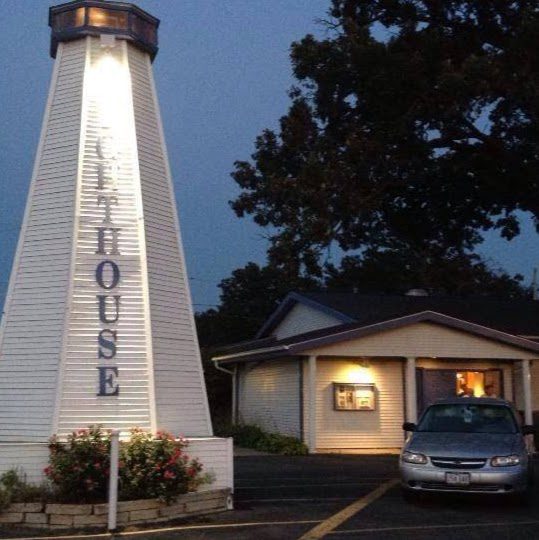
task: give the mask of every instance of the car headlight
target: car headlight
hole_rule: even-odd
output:
[[[406,451],[402,453],[402,460],[408,463],[417,464],[426,464],[427,462],[427,457],[423,454]]]
[[[495,467],[502,467],[513,466],[517,465],[521,463],[521,458],[517,455],[510,455],[508,456],[496,456],[491,459],[491,465]]]

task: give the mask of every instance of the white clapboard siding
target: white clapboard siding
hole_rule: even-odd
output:
[[[44,479],[44,474],[43,470],[48,461],[49,454],[49,450],[46,443],[37,444],[5,443],[0,442],[0,475],[10,470],[16,469],[26,476],[26,481],[35,484],[40,484]]]
[[[491,358],[515,360],[516,359],[533,359],[538,354],[517,347],[459,330],[427,322],[422,322],[398,328],[383,331],[360,338],[320,347],[312,351],[306,351],[305,354],[344,356],[374,356],[462,358],[467,359],[476,358],[480,359]]]
[[[322,311],[300,303],[296,303],[290,311],[274,330],[272,333],[277,339],[283,339],[290,336],[300,334],[311,331],[334,326],[342,324],[342,321],[337,318],[327,314]]]
[[[234,488],[233,453],[233,438],[225,438],[209,437],[207,438],[189,438],[186,452],[192,458],[196,458],[203,464],[203,473],[208,473],[213,481],[209,484],[205,484],[200,487],[200,491],[222,488]]]
[[[23,224],[12,272],[0,338],[0,442],[46,440],[52,433],[59,358],[61,354],[70,267],[78,157],[78,142],[84,69],[84,41],[77,41],[66,47],[60,45],[57,56]],[[31,447],[31,452],[23,457],[29,464],[27,471],[31,476],[36,472],[35,453],[43,454],[41,447]],[[17,449],[9,445],[7,454],[0,452],[1,463],[14,459]],[[56,145],[66,132],[75,135],[69,144]]]
[[[357,369],[357,363],[343,359],[317,359],[316,407],[317,421],[316,446],[318,451],[345,450],[375,450],[386,449],[391,450],[401,447],[403,442],[402,425],[404,418],[403,366],[402,361],[377,359],[371,361],[369,373],[376,388],[376,407],[374,411],[334,411],[333,382],[350,382],[350,373]]]
[[[257,364],[246,364],[241,366],[239,374],[238,403],[239,418],[242,423],[255,424],[270,432],[277,432],[296,437],[301,437],[300,402],[300,362],[294,358],[286,360],[274,360]]]
[[[129,63],[131,74],[142,194],[145,217],[144,226],[146,240],[151,326],[153,341],[153,362],[155,374],[157,427],[188,436],[209,436],[212,431],[193,315],[174,197],[149,56],[133,47],[129,47]]]
[[[126,42],[119,42],[108,54],[116,69],[115,89],[117,93],[110,92],[111,100],[118,94],[122,100],[112,101],[110,105],[116,108],[117,118],[107,118],[109,104],[103,103],[100,67],[103,61],[103,51],[98,38],[86,39],[86,76],[82,110],[81,138],[84,144],[80,160],[80,179],[76,228],[78,232],[75,247],[75,263],[62,376],[60,401],[56,432],[61,436],[91,424],[99,424],[107,428],[121,428],[124,433],[131,427],[153,429],[152,415],[153,390],[148,345],[152,341],[146,327],[145,292],[147,285],[143,268],[146,263],[143,231],[139,224],[142,208],[133,112],[129,98],[131,91]],[[96,254],[97,242],[96,228],[103,225],[104,209],[96,203],[98,195],[114,195],[118,203],[111,208],[111,220],[114,227],[120,228],[119,255],[105,256]],[[97,190],[97,171],[101,160],[96,149],[100,137],[108,137],[114,142],[111,146],[118,169],[115,190],[108,184],[104,190]],[[103,291],[96,282],[95,270],[99,263],[111,258],[120,268],[120,284],[112,291]],[[99,365],[111,365],[118,368],[119,396],[98,397],[98,370]],[[119,321],[106,325],[99,321],[97,294],[121,295]],[[118,335],[117,353],[113,360],[103,361],[97,356],[97,336],[104,327],[116,331]],[[80,328],[80,321],[84,320],[84,328]]]

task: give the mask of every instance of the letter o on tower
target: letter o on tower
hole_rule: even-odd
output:
[[[120,280],[120,271],[118,265],[114,262],[110,260],[103,261],[97,266],[95,276],[96,274],[96,281],[101,288],[108,290],[115,288],[118,284]],[[105,277],[105,271],[109,266],[111,272],[109,276]]]

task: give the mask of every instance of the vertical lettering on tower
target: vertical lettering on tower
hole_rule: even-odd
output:
[[[104,362],[98,366],[97,397],[109,397],[118,396],[120,392],[120,376],[119,369],[114,363],[118,348],[119,337],[118,330],[113,327],[121,318],[121,295],[117,292],[121,281],[121,271],[116,257],[121,255],[120,248],[121,228],[117,227],[114,222],[115,214],[114,209],[118,204],[117,182],[119,157],[113,151],[114,145],[110,135],[100,135],[97,140],[95,149],[97,158],[97,190],[96,205],[97,209],[102,211],[103,217],[100,226],[95,227],[96,239],[96,255],[100,255],[104,258],[98,262],[95,271],[95,280],[101,292],[96,295],[98,315],[101,328],[97,337],[97,358]]]

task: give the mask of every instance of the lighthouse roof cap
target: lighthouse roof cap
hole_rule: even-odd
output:
[[[51,38],[51,57],[56,57],[58,43],[82,38],[89,35],[96,36],[103,34],[110,34],[122,39],[130,41],[139,48],[149,53],[152,59],[156,56],[158,49],[157,29],[161,21],[132,3],[109,0],[73,0],[69,2],[54,6],[49,9],[49,25],[52,29]]]

